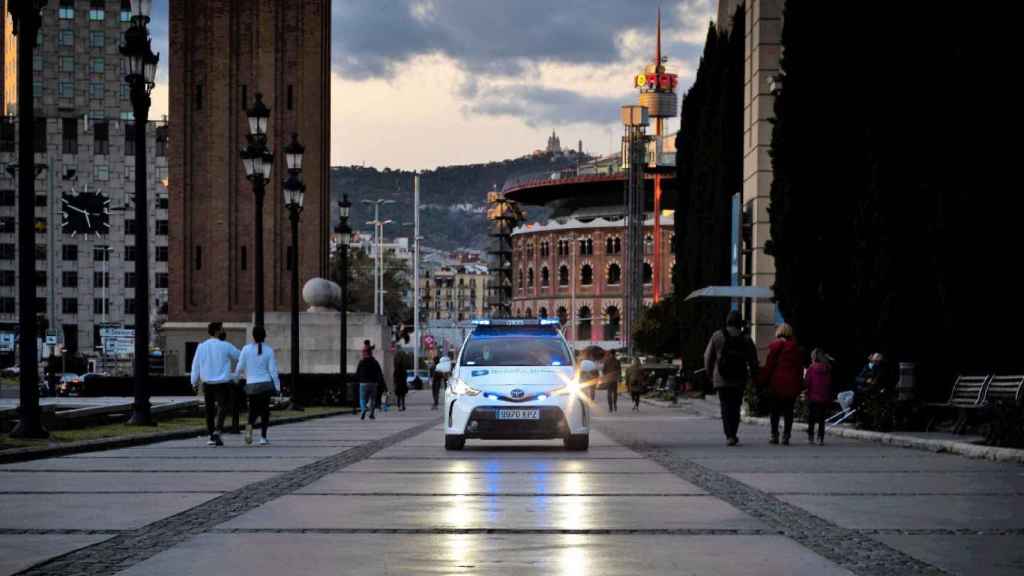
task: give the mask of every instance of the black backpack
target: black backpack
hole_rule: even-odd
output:
[[[727,329],[722,329],[724,341],[718,356],[717,365],[718,372],[723,379],[733,381],[746,379],[749,375],[748,368],[749,352],[746,339],[743,335],[731,336]]]

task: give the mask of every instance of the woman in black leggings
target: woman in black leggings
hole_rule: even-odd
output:
[[[258,416],[261,421],[261,437],[258,445],[268,445],[267,430],[269,423],[269,409],[271,394],[280,393],[280,382],[274,352],[270,346],[264,343],[266,333],[264,327],[256,326],[252,332],[254,343],[247,344],[242,350],[235,372],[235,380],[239,379],[243,374],[246,381],[246,390],[249,406],[249,412],[245,435],[245,443],[251,445],[253,428]]]

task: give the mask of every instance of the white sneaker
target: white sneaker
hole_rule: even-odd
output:
[[[270,443],[268,439],[264,437],[261,437],[258,442],[258,445],[262,446],[269,445]]]
[[[216,445],[215,441],[211,438],[212,439],[208,439],[208,440],[206,443],[207,446],[214,446]]]

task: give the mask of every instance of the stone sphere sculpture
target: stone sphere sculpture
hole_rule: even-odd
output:
[[[337,283],[323,278],[313,278],[306,282],[302,291],[303,298],[309,307],[309,311],[323,311],[336,309],[341,300],[341,288]]]

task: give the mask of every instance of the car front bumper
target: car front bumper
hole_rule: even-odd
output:
[[[448,391],[445,396],[445,433],[449,435],[461,435],[467,438],[490,439],[553,439],[589,433],[590,409],[585,399],[577,395],[559,395],[541,400],[526,402],[510,402],[488,399],[483,396],[456,395]],[[540,417],[535,420],[505,420],[497,418],[500,409],[537,409]]]

